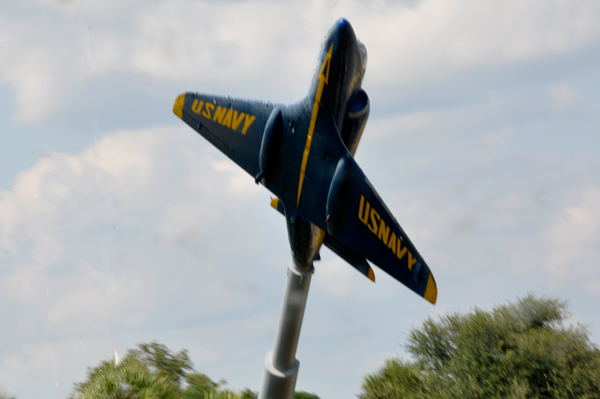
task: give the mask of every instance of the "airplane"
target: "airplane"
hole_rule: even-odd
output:
[[[262,184],[276,196],[271,201],[271,206],[285,216],[293,259],[297,264],[312,266],[313,261],[320,259],[320,249],[323,244],[375,283],[375,276],[369,261],[434,305],[437,299],[437,285],[429,267],[356,162],[354,157],[369,115],[370,103],[367,94],[361,87],[366,68],[367,54],[365,46],[358,40],[349,22],[341,18],[331,28],[323,45],[308,94],[299,102],[288,105],[189,92],[178,95],[172,111],[176,115],[253,177],[257,184]]]

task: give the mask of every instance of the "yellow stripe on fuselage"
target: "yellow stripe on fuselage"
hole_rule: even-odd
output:
[[[321,67],[319,74],[319,83],[313,106],[313,109],[303,156],[300,173],[297,202],[297,207],[299,204],[305,173],[313,135],[318,113],[319,107],[324,85],[328,83],[328,77],[333,45],[332,43]],[[324,76],[325,65],[327,69]]]

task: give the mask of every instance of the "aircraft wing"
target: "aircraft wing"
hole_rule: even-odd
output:
[[[262,138],[266,122],[275,104],[258,101],[231,98],[227,96],[217,96],[186,92],[177,97],[172,111],[186,123],[250,174],[255,177],[259,171],[259,156]]]
[[[340,159],[330,186],[326,207],[327,217],[326,229],[331,236],[354,252],[370,261],[428,301],[435,304],[437,297],[437,287],[432,273],[424,260],[364,174],[351,156]]]
[[[326,204],[317,203],[310,220],[320,228],[327,231],[332,238],[324,243],[331,249],[368,277],[374,279],[371,269],[362,258],[367,259],[431,303],[435,303],[437,296],[437,287],[430,269],[379,196],[351,155],[347,153],[339,161],[333,175],[327,196]],[[263,102],[187,92],[179,96],[175,102],[173,112],[206,139],[254,177],[259,175],[261,147],[266,124],[276,104]],[[323,206],[325,204],[326,218],[321,217]],[[272,186],[271,190],[277,195],[283,194],[276,190]]]

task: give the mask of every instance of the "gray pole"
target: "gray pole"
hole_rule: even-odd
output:
[[[273,350],[267,354],[261,387],[258,399],[293,399],[295,386],[299,368],[299,362],[295,355],[297,347],[313,268],[312,263],[305,265],[298,264],[294,256],[287,270],[287,283],[284,295],[282,307]]]

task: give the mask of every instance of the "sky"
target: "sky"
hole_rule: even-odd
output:
[[[530,294],[568,300],[572,314],[569,322],[585,324],[595,345],[600,341],[600,106],[600,4],[597,0],[357,0],[215,1],[30,0],[0,3],[0,337],[0,385],[19,398],[65,398],[90,367],[124,353],[138,343],[158,340],[176,352],[187,348],[196,368],[216,380],[225,379],[230,389],[259,389],[266,353],[272,348],[290,256],[284,219],[269,206],[271,194],[172,113],[173,101],[184,90],[290,103],[305,97],[325,34],[340,16],[348,19],[369,53],[363,88],[370,97],[371,114],[355,158],[432,270],[438,285],[438,302],[433,306],[375,267],[375,285],[324,247],[313,277],[297,354],[301,364],[296,388],[327,398],[350,398],[359,393],[364,376],[377,370],[389,356],[407,356],[403,347],[408,334],[428,317],[491,307]]]

